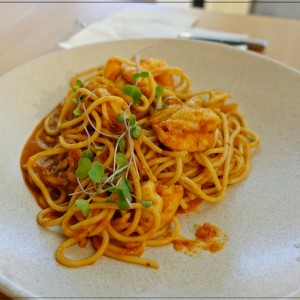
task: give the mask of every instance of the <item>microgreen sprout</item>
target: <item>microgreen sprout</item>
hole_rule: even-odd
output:
[[[90,169],[92,165],[92,161],[87,158],[83,157],[78,162],[78,166],[75,172],[75,174],[78,178],[82,180],[89,176],[88,175]]]
[[[93,162],[89,171],[88,170],[88,174],[91,180],[95,183],[99,183],[101,182],[104,175],[104,165],[97,161]]]
[[[118,116],[118,120],[120,123],[123,122],[127,125],[126,128],[128,128],[129,131],[132,138],[136,139],[141,135],[142,131],[142,130],[141,126],[137,125],[136,118],[137,117],[133,114],[132,114],[129,116],[125,114],[121,114]],[[126,123],[127,119],[129,121]],[[123,151],[121,150],[121,152],[125,152]]]
[[[79,106],[78,106],[73,110],[73,114],[76,116],[78,116],[82,115],[83,111],[81,110]]]
[[[77,92],[78,88],[82,88],[84,86],[81,80],[78,79],[75,81],[76,85],[71,87],[73,88],[72,89],[74,93]]]
[[[89,200],[79,199],[78,198],[75,202],[75,205],[79,208],[80,208],[81,211],[84,216],[87,217],[89,213],[90,209],[89,208]]]
[[[80,159],[78,162],[78,166],[75,172],[78,179],[81,190],[90,196],[89,200],[79,199],[75,200],[75,205],[80,208],[84,216],[87,216],[89,212],[89,203],[97,193],[108,191],[106,192],[114,193],[118,195],[118,207],[123,210],[130,209],[132,200],[131,193],[133,189],[128,179],[122,177],[115,186],[113,182],[117,174],[127,168],[129,163],[124,154],[120,152],[116,152],[116,165],[117,169],[109,178],[105,173],[105,166],[98,161],[92,161],[94,154],[89,150],[84,150]],[[80,182],[80,181],[86,178],[89,177],[91,181],[95,183],[96,192],[92,193],[87,193],[84,189]],[[103,187],[108,184],[108,187]]]
[[[162,86],[158,85],[156,87],[155,93],[155,97],[158,98],[162,96],[164,91],[164,88]]]
[[[141,204],[145,207],[147,208],[151,206],[152,206],[152,201],[150,200],[141,200]]]
[[[137,125],[133,126],[130,130],[130,132],[131,136],[135,139],[138,139],[142,132],[142,130],[141,126]]]
[[[78,178],[82,180],[88,177],[95,183],[100,183],[101,181],[104,176],[104,165],[97,161],[92,162],[94,156],[91,150],[84,150],[80,159],[78,162],[78,166],[75,172],[75,174]]]
[[[131,114],[129,118],[129,122],[128,123],[130,128],[133,128],[131,127],[135,126],[136,122],[136,116],[133,114]]]
[[[166,107],[165,103],[162,101],[162,97],[164,90],[165,89],[161,86],[160,85],[156,86],[156,88],[155,97],[157,98],[156,107],[157,110],[160,110]]]
[[[76,85],[80,88],[84,87],[83,86],[83,84],[81,80],[77,79],[76,81]]]
[[[100,146],[95,146],[95,150],[98,151],[103,151],[105,147],[102,145]]]
[[[149,77],[149,72],[145,71],[137,73],[136,73],[132,76],[132,80],[137,80],[139,78],[145,78]]]
[[[116,154],[116,160],[117,170],[119,170],[128,165],[128,161],[123,153],[119,152],[117,153]]]
[[[74,103],[79,104],[80,102],[78,98],[77,97],[73,97],[72,100]]]
[[[125,141],[124,137],[121,137],[119,140],[119,141],[118,145],[121,152],[124,153],[126,144]]]
[[[123,123],[125,120],[129,118],[128,115],[124,114],[119,114],[117,118],[117,119],[119,123]]]
[[[87,149],[88,150],[84,150],[82,154],[82,158],[86,158],[92,161],[94,156],[93,152],[92,151]]]
[[[128,210],[131,206],[132,198],[131,193],[133,190],[131,185],[128,179],[122,178],[119,182],[117,186],[113,186],[108,189],[111,193],[116,193],[118,196],[119,197],[118,206],[121,210]]]
[[[88,141],[88,149],[84,150],[78,164],[75,174],[81,190],[73,194],[79,194],[84,193],[89,196],[88,200],[80,199],[75,200],[75,205],[80,208],[84,216],[88,216],[89,210],[89,202],[98,194],[108,193],[105,202],[110,202],[117,203],[120,210],[127,210],[131,207],[132,197],[136,197],[132,194],[133,189],[128,179],[129,172],[131,164],[135,166],[136,173],[139,179],[139,173],[136,162],[133,139],[138,139],[142,132],[142,127],[138,125],[136,116],[130,112],[130,107],[134,104],[139,105],[142,94],[137,85],[126,84],[123,89],[124,94],[132,98],[132,101],[128,104],[128,108],[117,117],[118,122],[123,124],[123,134],[115,135],[98,130],[90,118],[85,106],[86,95],[78,95],[72,100],[79,105],[74,111],[79,115],[85,113],[90,126],[96,131],[105,136],[116,139],[114,154],[113,166],[109,167],[102,164],[101,162],[94,160],[95,155],[89,147],[92,142],[94,146],[93,151],[102,151],[105,146],[100,146],[91,141],[91,137],[89,132],[85,126]],[[145,78],[149,76],[149,72],[139,72],[133,76],[133,80],[138,80],[138,78]],[[89,178],[93,184],[92,186],[84,187],[81,181]],[[148,207],[153,203],[150,201],[141,201],[143,207]],[[127,146],[130,153],[129,160],[125,156]],[[77,89],[84,86],[82,83],[76,81]],[[110,174],[105,173],[105,168],[109,169]]]
[[[109,197],[104,201],[107,203],[115,203],[115,201],[112,197],[111,195],[110,197]]]
[[[139,88],[136,86],[128,84],[126,84],[123,88],[123,93],[128,96],[132,98],[134,103],[138,105],[140,104],[140,99],[142,96],[142,94]]]

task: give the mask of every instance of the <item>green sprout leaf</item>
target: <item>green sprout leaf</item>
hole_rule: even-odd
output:
[[[73,114],[76,116],[78,116],[82,115],[83,111],[78,107],[77,108],[73,110]]]
[[[132,127],[136,124],[136,116],[133,114],[131,114],[129,118],[129,126]]]
[[[152,201],[150,200],[142,200],[141,203],[144,207],[148,208],[148,207],[152,206]]]
[[[115,199],[114,201],[113,197],[109,196],[111,197],[109,197],[104,201],[107,203],[115,203]]]
[[[138,87],[133,85],[128,85],[128,84],[123,87],[123,91],[125,95],[130,96],[133,100],[135,104],[139,105],[140,101],[140,99],[142,96],[142,94]]]
[[[117,193],[118,194],[120,190],[117,186],[112,186],[108,188],[108,191],[112,193]]]
[[[76,97],[75,97],[71,99],[73,100],[72,101],[77,104],[81,101]]]
[[[130,193],[134,191],[133,190],[132,186],[130,182],[127,178],[123,178],[121,181],[123,180],[127,187]]]
[[[156,85],[156,90],[155,95],[157,98],[161,97],[163,95],[164,89],[162,86],[158,85],[157,87]]]
[[[129,202],[125,200],[121,199],[123,200],[119,199],[118,204],[119,209],[122,210],[126,210],[130,209],[131,206]]]
[[[128,210],[131,206],[132,197],[131,196],[132,187],[130,183],[127,179],[123,178],[122,178],[117,186],[113,186],[108,189],[110,193],[116,193],[118,196],[118,205],[119,209],[124,210]]]
[[[127,118],[128,120],[128,115],[124,114],[119,114],[121,115],[118,115],[117,119],[119,123],[123,123]]]
[[[94,155],[92,151],[87,149],[88,150],[84,150],[82,153],[82,158],[86,158],[90,160],[91,162],[93,159]]]
[[[132,80],[135,80],[142,77],[142,78],[146,78],[149,77],[149,72],[145,71],[142,72],[138,73],[137,73],[132,76]]]
[[[131,203],[132,199],[131,194],[130,194],[132,190],[132,187],[129,181],[127,180],[129,179],[122,178],[119,183],[118,186],[118,187],[122,192],[125,198],[127,198]]]
[[[75,174],[78,178],[82,180],[86,178],[89,174],[88,175],[90,168],[91,170],[92,162],[87,158],[81,158],[78,162],[78,166],[75,172]]]
[[[134,139],[138,139],[142,132],[142,127],[138,125],[135,126],[130,129],[130,133],[131,135]]]
[[[120,169],[128,165],[128,161],[123,153],[117,152],[116,155],[116,159],[117,169]]]
[[[80,208],[81,211],[84,216],[87,217],[89,213],[90,209],[89,208],[89,201],[87,200],[82,199],[78,199],[75,201],[75,205]]]
[[[126,144],[125,141],[124,137],[123,137],[119,139],[119,141],[118,145],[121,152],[124,153]]]
[[[103,151],[105,147],[103,145],[101,146],[97,146],[94,148],[98,151]]]
[[[132,198],[130,193],[131,187],[132,189],[131,184],[129,189],[128,182],[126,182],[127,179],[122,178],[117,186],[113,186],[109,187],[108,191],[112,193],[117,193],[121,198],[125,198],[123,199],[124,201],[126,197],[128,200],[132,201]]]
[[[133,99],[133,100],[136,105],[140,105],[140,98],[138,99]]]
[[[83,84],[81,80],[77,79],[76,81],[76,85],[80,88],[84,87],[83,86]]]
[[[72,89],[74,93],[76,93],[78,89],[78,88],[82,88],[83,86],[83,85],[82,81],[78,79],[79,80],[74,81],[76,82],[76,86],[72,86]]]
[[[88,170],[88,174],[91,180],[96,183],[100,183],[102,180],[104,173],[104,165],[97,161],[95,162],[93,162],[91,167],[89,171]]]

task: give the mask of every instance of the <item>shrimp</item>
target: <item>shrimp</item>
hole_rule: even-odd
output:
[[[171,223],[174,216],[179,206],[181,200],[183,196],[183,187],[180,185],[172,185],[170,186],[164,185],[159,182],[158,182],[156,186],[157,193],[162,197],[163,201],[162,213],[160,226],[161,228]]]
[[[59,189],[60,188],[64,188],[68,191],[73,191],[77,185],[77,179],[76,181],[75,171],[77,167],[79,159],[81,158],[82,153],[81,149],[73,149],[75,150],[70,150],[67,154],[61,155],[48,156],[42,157],[36,161],[34,168],[34,172],[39,176],[39,178],[45,182],[51,187]]]
[[[157,208],[161,215],[160,228],[164,227],[171,223],[174,216],[177,210],[183,195],[183,190],[182,186],[178,185],[167,186],[159,182],[155,183],[150,180],[143,183],[142,186],[142,195],[143,199],[152,201],[152,205]],[[143,211],[141,219],[141,226],[148,230],[152,224],[153,220],[153,216],[146,211]]]
[[[126,84],[135,84],[135,80],[132,79],[132,76],[138,72],[138,70],[136,66],[132,66],[120,61],[116,59],[111,59],[106,64],[103,72],[103,76],[108,79],[116,83],[117,86],[121,89]],[[151,93],[151,89],[150,82],[148,78],[139,78],[137,85],[142,93],[145,97],[150,97]]]
[[[102,107],[102,111],[101,126],[106,129],[107,129],[112,132],[120,133],[122,130],[122,128],[123,124],[118,121],[118,115],[114,109],[109,105],[103,104]]]
[[[147,59],[144,59],[140,61],[140,65],[141,67],[150,71],[151,71],[158,68],[162,67],[166,67],[167,65],[167,64],[164,60],[156,58],[151,58]]]
[[[141,60],[140,65],[143,68],[150,71],[154,71],[160,68],[164,68],[168,66],[166,62],[164,60],[156,58],[148,58],[150,59]],[[163,86],[171,88],[174,86],[174,82],[172,74],[168,73],[169,72],[165,72],[161,75],[159,75],[155,76],[155,79],[158,84]]]
[[[118,77],[120,75],[121,71],[122,62],[118,60],[114,59],[110,59],[106,64],[103,73],[103,77],[104,77],[112,81],[115,81]]]
[[[126,64],[123,64],[121,70],[121,74],[123,78],[124,78],[126,82],[131,84],[135,84],[135,80],[132,79],[132,76],[138,72],[137,68],[133,66],[130,66]],[[149,97],[150,97],[151,93],[151,89],[150,82],[148,78],[139,78],[137,82],[137,85],[144,96]]]
[[[167,147],[176,151],[185,151],[192,152],[199,151],[201,152],[207,149],[213,144],[214,134],[215,130],[219,127],[221,120],[210,108],[204,108],[199,105],[195,105],[195,101],[192,105],[181,104],[179,103],[170,105],[163,109],[155,111],[150,120],[150,124],[155,130],[159,140]]]

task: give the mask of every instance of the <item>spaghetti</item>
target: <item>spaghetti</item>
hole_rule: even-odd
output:
[[[94,263],[103,255],[127,262],[158,268],[157,261],[141,257],[147,246],[163,246],[171,243],[179,237],[180,225],[176,216],[178,212],[189,211],[196,201],[220,202],[226,193],[228,186],[244,179],[249,170],[252,148],[258,145],[259,137],[247,127],[245,119],[239,111],[236,103],[225,102],[233,95],[215,90],[203,90],[191,93],[190,80],[181,68],[172,67],[160,59],[141,59],[137,56],[131,60],[115,56],[108,59],[105,65],[76,74],[71,80],[71,86],[65,98],[36,128],[23,149],[21,164],[24,177],[42,209],[36,219],[41,226],[60,226],[66,239],[56,251],[56,260],[65,266],[78,267]],[[94,253],[86,258],[73,259],[66,257],[65,250],[76,244],[85,248],[89,242],[93,245]]]

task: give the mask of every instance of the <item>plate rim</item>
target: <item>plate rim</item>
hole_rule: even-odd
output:
[[[260,59],[264,61],[268,61],[293,72],[300,75],[300,70],[286,63],[274,58],[268,56],[264,54],[248,50],[242,50],[229,45],[224,44],[216,42],[200,40],[194,40],[181,38],[145,38],[141,39],[127,39],[97,42],[83,45],[66,49],[60,48],[41,55],[28,61],[22,63],[14,67],[6,72],[0,76],[0,81],[3,77],[10,76],[11,73],[16,72],[20,69],[30,64],[35,63],[39,61],[47,58],[51,56],[59,55],[59,53],[66,52],[80,51],[80,49],[92,47],[99,47],[103,45],[108,44],[128,43],[137,41],[141,42],[146,41],[173,41],[185,43],[195,43],[204,44],[210,45],[214,47],[221,47],[221,48],[242,53],[247,56],[251,56],[257,59]]]

